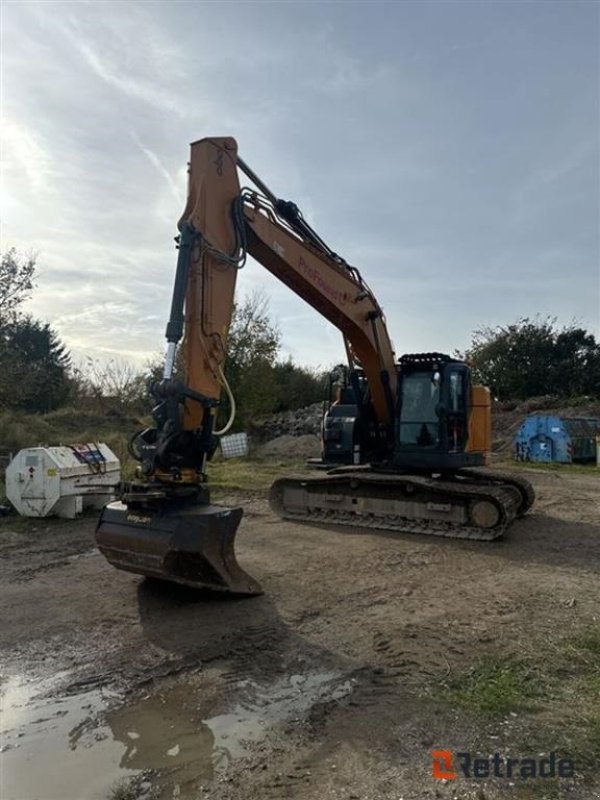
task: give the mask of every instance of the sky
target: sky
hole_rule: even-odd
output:
[[[235,136],[241,156],[279,197],[295,201],[324,240],[363,274],[384,309],[396,353],[466,348],[475,329],[509,323],[522,316],[553,315],[564,325],[574,320],[598,335],[600,314],[599,237],[599,3],[575,0],[442,2],[110,2],[4,2],[2,6],[2,246],[38,254],[38,284],[26,310],[53,325],[78,362],[86,358],[126,360],[140,366],[162,350],[176,258],[173,239],[185,199],[189,143],[205,136]],[[314,367],[326,367],[345,359],[341,334],[255,262],[249,262],[238,276],[239,298],[262,287],[282,336],[282,355]]]

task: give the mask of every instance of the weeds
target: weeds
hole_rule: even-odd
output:
[[[121,779],[113,784],[110,788],[108,796],[109,800],[136,800],[137,796],[137,788],[132,785],[130,780],[126,779]]]
[[[562,674],[573,680],[577,696],[589,696],[590,705],[597,705],[600,714],[600,626],[589,626],[581,629],[562,644],[560,655],[562,662]]]
[[[82,412],[74,408],[63,408],[45,415],[14,412],[7,412],[0,414],[0,450],[15,453],[24,448],[42,445],[51,446],[81,442],[105,442],[121,462],[122,477],[126,480],[132,478],[135,465],[128,452],[127,443],[132,433],[143,426],[142,421],[115,413],[103,415],[98,413]]]
[[[497,719],[512,712],[539,712],[535,724],[519,714],[527,732],[522,747],[559,752],[573,759],[578,773],[587,781],[600,767],[600,626],[590,625],[582,628],[556,644],[551,650],[544,649],[526,660],[495,656],[480,661],[445,687],[445,698],[450,706],[477,716]]]
[[[144,774],[130,778],[123,778],[113,783],[109,790],[108,796],[108,800],[141,800],[142,797],[145,800],[157,800],[158,796],[158,788],[144,785],[149,783]]]

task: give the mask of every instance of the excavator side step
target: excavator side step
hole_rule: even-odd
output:
[[[189,501],[174,505],[151,508],[135,505],[128,506],[120,502],[109,503],[102,510],[96,531],[96,541],[99,549],[111,564],[119,569],[196,588],[241,595],[262,595],[261,586],[238,565],[234,551],[234,540],[242,514],[242,509]]]

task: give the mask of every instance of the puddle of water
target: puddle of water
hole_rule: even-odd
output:
[[[121,767],[128,770],[161,770],[154,782],[163,789],[161,797],[196,797],[200,784],[211,780],[214,774],[213,753],[214,737],[198,712],[197,687],[184,682],[147,696],[133,703],[105,713],[105,720],[114,742],[118,742],[122,745]]]
[[[234,701],[221,714],[208,718],[200,716],[199,688],[191,682],[180,682],[127,705],[107,710],[119,698],[97,689],[67,697],[43,697],[53,688],[50,682],[32,684],[14,678],[6,683],[3,696],[2,743],[2,800],[79,800],[82,796],[94,800],[107,797],[109,788],[117,779],[135,775],[144,770],[160,770],[156,782],[162,791],[162,797],[195,798],[200,786],[226,771],[232,760],[246,754],[250,745],[264,739],[273,725],[303,716],[315,703],[341,698],[352,691],[354,683],[333,672],[289,675],[267,685],[244,679],[232,688]]]
[[[5,800],[78,800],[84,796],[93,800],[106,797],[106,787],[124,774],[120,766],[121,746],[113,741],[104,727],[98,723],[97,715],[115,695],[96,689],[79,694],[59,697],[45,697],[66,673],[62,673],[46,681],[31,682],[19,677],[8,679],[2,688],[2,710],[0,727],[1,773],[0,795]]]
[[[353,683],[349,680],[340,682],[338,673],[326,672],[287,676],[265,686],[251,680],[241,680],[235,688],[236,703],[229,706],[225,713],[202,719],[198,714],[197,689],[186,683],[180,684],[109,713],[106,718],[114,736],[128,747],[121,763],[129,768],[142,769],[169,769],[168,781],[178,797],[194,796],[202,784],[225,772],[233,760],[246,754],[249,746],[264,739],[272,726],[302,716],[316,703],[331,699],[340,699],[352,691]]]

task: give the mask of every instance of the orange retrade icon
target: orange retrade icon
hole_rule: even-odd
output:
[[[455,779],[457,775],[453,768],[453,759],[452,752],[448,750],[432,750],[432,773],[434,778],[440,780],[448,779],[449,780]]]

